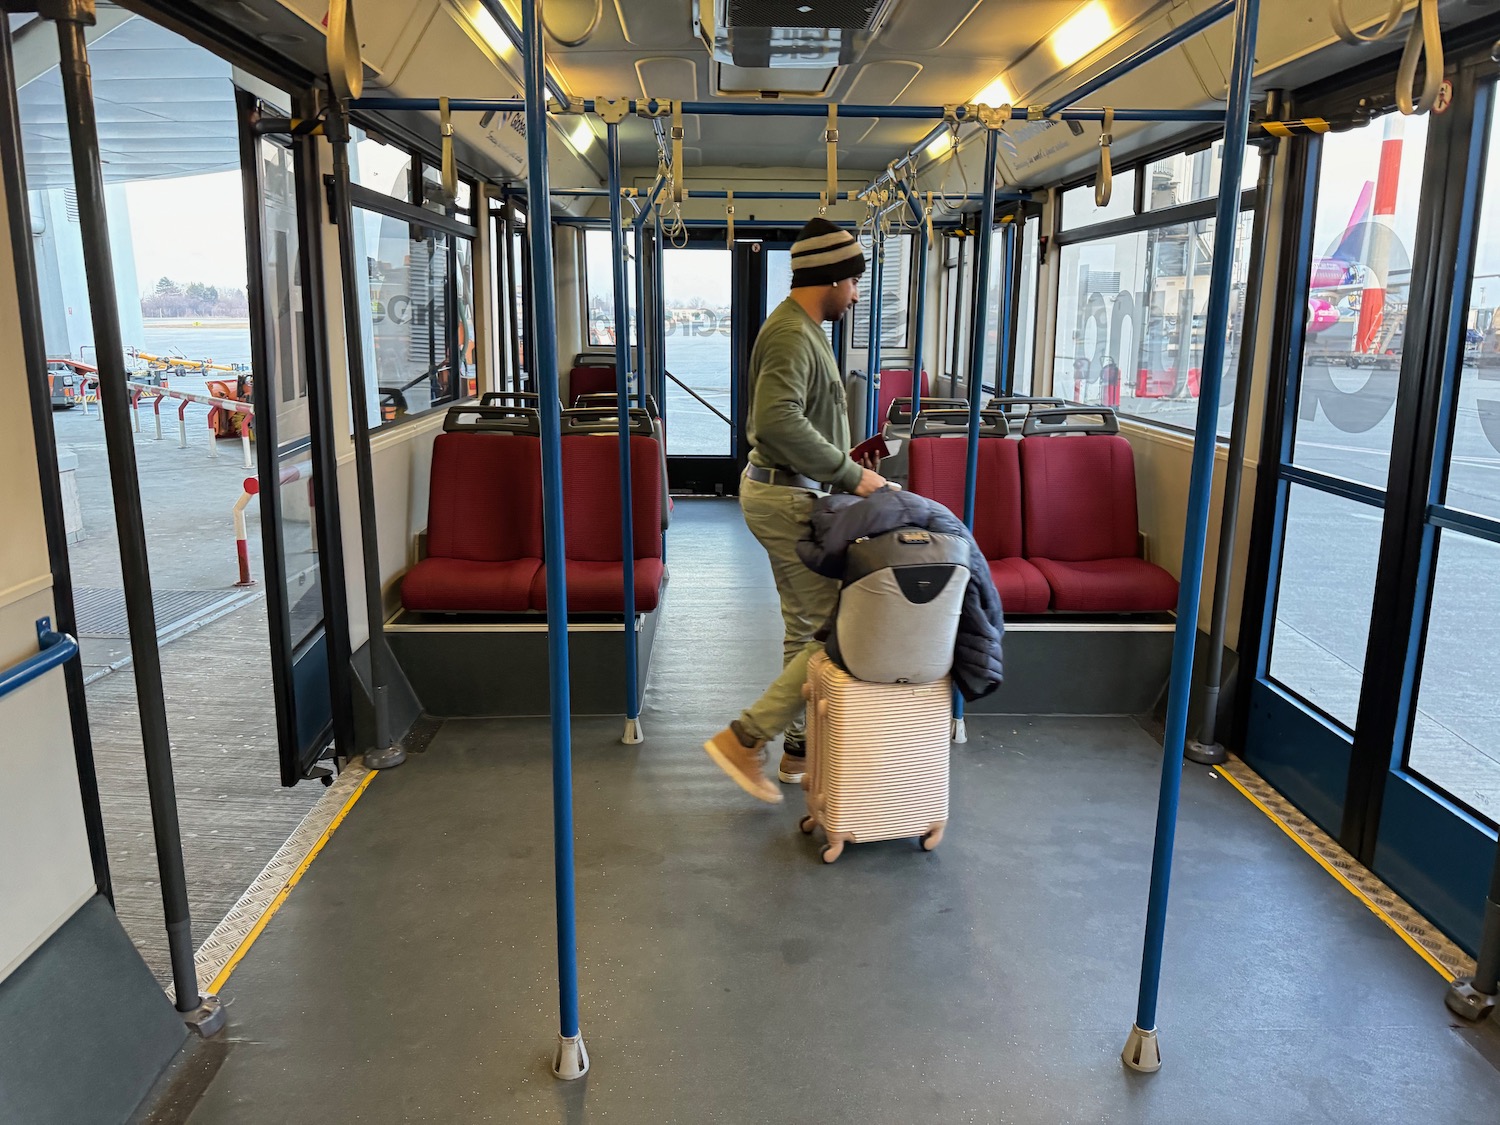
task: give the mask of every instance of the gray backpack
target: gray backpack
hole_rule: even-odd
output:
[[[859,539],[849,546],[842,588],[826,647],[828,656],[858,680],[879,683],[927,683],[943,679],[951,670],[959,621],[970,573],[968,544],[962,537],[905,526],[880,535]]]

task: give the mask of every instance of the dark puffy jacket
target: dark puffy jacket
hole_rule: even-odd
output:
[[[811,570],[830,578],[843,579],[849,545],[858,539],[909,526],[962,537],[969,545],[971,577],[965,595],[955,646],[953,678],[963,697],[972,702],[995,691],[1003,681],[1002,640],[1004,629],[1002,606],[987,563],[965,525],[941,504],[908,491],[883,490],[863,499],[847,494],[833,494],[819,501],[812,512],[809,531],[798,544],[799,557]]]

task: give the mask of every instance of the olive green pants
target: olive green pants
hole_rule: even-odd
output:
[[[779,597],[784,625],[783,672],[739,718],[747,734],[769,741],[786,731],[796,738],[804,737],[804,687],[809,658],[823,647],[813,634],[826,623],[837,602],[840,582],[817,575],[800,561],[795,546],[807,530],[809,517],[819,494],[806,490],[762,483],[743,476],[740,482],[740,502],[746,524],[768,554]]]

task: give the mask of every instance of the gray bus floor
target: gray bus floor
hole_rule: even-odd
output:
[[[545,720],[449,721],[427,751],[376,778],[223,988],[231,1026],[172,1119],[195,1122],[775,1122],[1365,1122],[1382,1119],[1491,1123],[1500,1093],[1500,1031],[1459,1028],[1443,1007],[1443,980],[1224,781],[1191,765],[1185,779],[1160,1012],[1164,1069],[1152,1077],[1125,1072],[1117,1058],[1134,1014],[1161,748],[1130,720],[971,718],[969,744],[955,748],[951,830],[934,854],[902,841],[853,846],[831,867],[799,831],[800,791],[776,808],[756,804],[726,780],[699,747],[777,668],[779,628],[768,571],[730,504],[680,504],[668,561],[676,573],[657,646],[642,747],[619,746],[617,718],[574,723],[581,1011],[594,1070],[580,1083],[560,1084],[548,1071],[557,1028],[548,724]]]

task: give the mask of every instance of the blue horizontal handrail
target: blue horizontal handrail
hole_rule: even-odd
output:
[[[0,698],[64,664],[78,654],[78,643],[72,636],[52,631],[49,617],[41,617],[36,622],[39,650],[37,654],[0,673]]]

